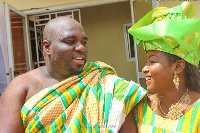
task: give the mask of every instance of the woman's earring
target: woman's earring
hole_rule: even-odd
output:
[[[178,92],[179,88],[179,84],[180,80],[176,73],[174,75],[173,82]]]

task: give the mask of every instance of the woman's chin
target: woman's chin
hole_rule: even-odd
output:
[[[150,92],[155,92],[155,89],[150,86],[147,86],[147,90]]]

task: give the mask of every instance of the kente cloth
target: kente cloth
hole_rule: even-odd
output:
[[[176,120],[172,120],[167,118],[164,118],[154,113],[150,107],[148,105],[147,101],[147,97],[145,96],[136,106],[135,115],[136,123],[138,127],[138,132],[141,133],[200,133],[200,100],[197,101],[190,110],[183,115],[183,116]]]
[[[98,62],[87,62],[82,73],[78,75],[69,77],[63,81],[44,89],[29,99],[24,105],[21,110],[21,116],[25,131],[30,133],[37,132],[48,133],[46,132],[59,133],[63,132],[72,133],[84,133],[86,132],[91,133],[117,132],[120,128],[124,121],[126,116],[129,112],[140,100],[146,94],[146,90],[141,87],[137,84],[132,81],[129,82],[124,79],[117,77],[114,69],[110,66],[102,62],[96,61]]]
[[[145,52],[148,52],[150,50],[156,50],[165,52],[179,57],[191,64],[198,66],[198,65],[200,61],[200,28],[198,28],[200,24],[200,19],[194,18],[194,17],[196,13],[196,9],[191,3],[186,1],[182,3],[182,4],[172,8],[162,7],[158,7],[152,10],[148,13],[136,23],[128,30],[130,34],[134,37],[135,40],[138,45],[142,45],[144,48]]]

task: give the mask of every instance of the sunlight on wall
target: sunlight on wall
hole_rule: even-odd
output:
[[[62,5],[67,4],[76,3],[81,2],[90,1],[92,0],[2,0],[5,2],[18,9],[19,10],[26,10],[35,9],[47,7]]]

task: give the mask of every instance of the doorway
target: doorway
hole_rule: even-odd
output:
[[[29,40],[28,32],[27,23],[27,15],[11,6],[5,3],[4,5],[5,9],[6,28],[7,34],[8,49],[9,65],[10,70],[9,75],[10,75],[10,79],[12,79],[17,76],[22,74],[30,70],[30,64],[31,66],[30,59]]]

